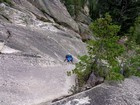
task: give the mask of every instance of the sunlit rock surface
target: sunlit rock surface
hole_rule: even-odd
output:
[[[69,94],[68,90],[72,87],[70,86],[75,84],[74,76],[72,77],[68,77],[66,72],[74,68],[74,65],[68,64],[70,65],[64,65],[56,64],[54,60],[48,59],[43,59],[38,56],[33,56],[25,54],[23,55],[17,54],[9,55],[1,54],[0,57],[0,105],[31,105],[40,103],[45,101],[49,101],[59,97],[64,96]]]
[[[73,18],[69,17],[69,27],[65,27],[65,25],[61,25],[54,21],[52,16],[56,18],[55,14],[48,18],[39,10],[41,9],[36,7],[29,2],[25,0],[11,0],[15,5],[11,7],[6,4],[2,3],[0,5],[0,65],[0,105],[35,105],[44,102],[48,102],[57,98],[65,96],[71,94],[70,89],[72,85],[75,85],[75,75],[68,77],[66,72],[75,68],[74,64],[64,62],[65,56],[67,54],[72,54],[74,58],[74,63],[78,62],[77,55],[83,55],[87,53],[86,46],[82,41],[80,36],[77,32],[76,25],[70,26],[74,24],[70,21],[71,19],[74,23]],[[60,10],[55,12],[61,13],[66,8],[58,1],[57,7],[60,3]],[[55,1],[48,1],[52,6]],[[75,29],[73,31],[72,26]],[[51,21],[48,19],[52,19]]]

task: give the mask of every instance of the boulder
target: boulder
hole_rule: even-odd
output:
[[[92,72],[89,77],[86,83],[87,84],[83,86],[82,90],[86,90],[91,88],[104,82],[104,78],[102,77],[97,76],[93,73],[95,72]]]
[[[93,72],[90,74],[88,81],[87,79],[87,84],[89,88],[94,87],[96,85],[97,79],[97,78]]]
[[[102,77],[97,77],[96,80],[96,84],[94,85],[98,85],[104,82],[104,78]]]

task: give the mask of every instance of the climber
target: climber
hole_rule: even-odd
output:
[[[65,56],[65,58],[64,63],[67,59],[67,62],[69,62],[73,63],[73,59],[72,55],[68,54]]]

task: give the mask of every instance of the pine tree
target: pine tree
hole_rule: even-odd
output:
[[[120,73],[119,63],[117,59],[116,58],[124,52],[124,46],[117,43],[117,41],[120,39],[116,35],[120,29],[120,26],[112,24],[112,20],[111,16],[107,13],[104,18],[100,18],[98,19],[90,25],[90,27],[96,36],[98,38],[95,40],[90,40],[87,44],[88,51],[88,55],[87,55],[80,57],[80,62],[76,64],[76,68],[73,71],[73,73],[77,74],[80,88],[84,83],[85,83],[91,73],[94,72],[95,75],[103,77],[109,80],[119,80],[123,79],[123,77]]]

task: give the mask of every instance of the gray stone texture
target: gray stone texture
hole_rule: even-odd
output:
[[[81,37],[83,41],[88,41],[86,40],[94,39],[93,34],[89,28],[89,26],[85,24],[79,22],[78,24],[79,28],[79,32]]]
[[[84,12],[79,12],[76,18],[77,21],[88,25],[92,22],[92,19],[88,16],[83,13]]]
[[[64,99],[53,103],[45,104],[39,104],[42,105],[140,105],[140,78],[136,77],[133,77],[125,79],[122,83],[118,83],[114,82],[106,83],[99,85],[89,90],[82,92],[70,97]]]
[[[36,7],[32,4],[26,0],[11,0],[14,4],[14,8],[19,9],[21,11],[23,11],[27,13],[31,12],[32,13],[39,19],[45,19],[43,20],[49,21],[47,18],[47,16],[46,18],[42,12],[41,12],[39,8]],[[39,1],[40,1],[41,0],[39,0]]]
[[[0,26],[0,32],[1,30],[0,38],[1,40],[5,40],[7,36],[7,30],[9,30],[12,36],[11,36],[6,44],[8,46],[14,49],[19,50],[23,52],[31,53],[40,54],[48,56],[52,56],[51,57],[56,59],[57,60],[63,61],[64,58],[66,54],[70,53],[74,56],[80,55],[86,53],[85,46],[80,39],[78,39],[75,37],[68,37],[64,35],[67,33],[63,32],[54,32],[47,30],[40,30],[31,28],[31,29],[24,27],[22,27],[10,24],[5,24],[5,26]],[[5,28],[6,26],[6,30]]]
[[[53,100],[55,98],[61,97],[70,94],[68,90],[69,90],[72,84],[74,85],[75,83],[74,77],[68,77],[66,72],[74,68],[74,65],[68,64],[70,65],[63,65],[57,64],[53,61],[50,61],[50,59],[47,59],[41,58],[37,56],[24,55],[16,54],[1,54],[0,57],[0,105],[32,105],[47,101]]]
[[[80,35],[74,31],[58,24],[54,22],[44,21],[40,18],[42,17],[47,20],[47,17],[36,7],[29,2],[25,0],[12,0],[14,3],[13,8],[3,3],[0,4],[0,105],[35,105],[44,102],[53,100],[57,98],[66,96],[72,93],[69,90],[73,84],[75,86],[75,75],[68,77],[67,75],[67,71],[74,69],[76,65],[65,62],[64,63],[65,55],[69,53],[73,55],[74,59],[74,63],[78,61],[77,55],[82,55],[87,53],[86,49],[86,45],[82,41]],[[75,23],[63,6],[59,1],[51,0],[53,1],[45,1],[51,3],[49,9],[57,8],[60,7],[56,13],[62,13],[62,19],[64,23],[68,21],[69,25],[75,25]],[[52,13],[54,16],[57,17],[57,14],[56,15]],[[63,11],[66,12],[66,17]],[[73,26],[70,27],[77,29]],[[67,14],[68,14],[68,18],[66,18]]]
[[[62,25],[70,28],[76,31],[77,32],[79,32],[79,29],[77,24],[72,18],[68,12],[66,8],[60,1],[61,0],[27,0],[35,4],[36,6],[39,5],[38,7],[42,9],[44,11],[50,16],[53,17],[56,22]]]

